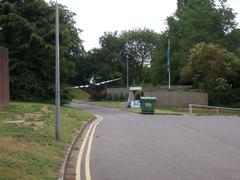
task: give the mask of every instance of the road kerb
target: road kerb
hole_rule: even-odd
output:
[[[83,153],[88,137],[90,132],[91,132],[92,128],[98,121],[99,117],[97,117],[97,119],[92,122],[88,130],[87,131],[87,132],[81,145],[81,147],[78,155],[76,169],[76,180],[80,180],[81,178],[81,164]]]
[[[94,125],[91,135],[89,140],[86,154],[85,163],[85,170],[86,180],[91,180],[90,165],[90,154],[92,145],[93,137],[93,136],[95,132],[95,130],[97,126],[101,121],[103,119],[101,116],[96,123]]]
[[[74,179],[79,180],[81,180],[81,163],[83,158],[84,150],[90,135],[92,134],[89,133],[93,132],[93,128],[96,129],[93,127],[97,127],[95,125],[99,123],[102,118],[103,117],[101,117],[97,115],[95,115],[96,119],[92,122],[84,136],[84,139],[82,143],[81,142],[80,150],[77,157],[76,169],[75,170],[76,174],[76,178]]]
[[[58,180],[63,180],[65,179],[66,171],[67,162],[69,161],[70,154],[72,153],[73,149],[73,148],[78,140],[82,134],[84,130],[88,125],[88,124],[92,123],[95,119],[95,118],[87,122],[83,122],[83,126],[81,128],[78,132],[76,136],[74,137],[72,142],[67,151],[65,156],[64,161],[58,175],[58,179],[57,177]]]

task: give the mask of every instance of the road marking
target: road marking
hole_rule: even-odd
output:
[[[76,180],[81,180],[81,163],[84,149],[88,138],[89,134],[92,129],[93,126],[99,121],[100,117],[98,116],[97,115],[97,120],[94,121],[90,126],[87,132],[83,142],[80,149],[78,156],[76,168]]]
[[[94,126],[89,140],[88,145],[86,156],[85,163],[85,168],[86,180],[91,180],[90,165],[90,154],[92,145],[93,137],[93,136],[95,132],[96,126],[100,123],[103,118],[101,116],[100,119],[96,122]]]

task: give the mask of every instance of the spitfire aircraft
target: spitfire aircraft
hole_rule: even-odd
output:
[[[107,94],[106,88],[107,90],[107,84],[120,80],[122,78],[117,78],[109,80],[99,82],[99,79],[101,79],[101,77],[92,76],[89,80],[89,84],[86,85],[82,85],[73,87],[78,89],[79,88],[85,91],[90,94],[90,98],[93,100],[100,100],[104,99]]]

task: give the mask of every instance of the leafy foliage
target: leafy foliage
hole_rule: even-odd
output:
[[[239,42],[240,36],[240,29],[234,29],[231,33],[227,34],[226,40],[227,44],[227,49],[234,53],[239,57],[240,57],[240,40]]]
[[[80,61],[78,66],[79,70],[77,76],[76,82],[81,83],[87,83],[86,77],[92,76],[93,73],[96,74],[104,79],[108,79],[122,77],[122,81],[119,81],[118,84],[120,87],[126,85],[127,73],[127,60],[129,65],[129,80],[130,84],[134,82],[137,83],[141,83],[148,78],[146,75],[152,60],[152,55],[157,43],[159,35],[151,30],[146,29],[138,30],[127,31],[119,33],[117,32],[110,32],[106,33],[101,37],[99,41],[101,46],[99,49],[95,48],[88,52],[86,57]]]
[[[117,82],[117,86],[125,86],[127,79],[127,63],[128,61],[129,84],[143,84],[166,85],[168,80],[168,74],[166,70],[166,59],[167,43],[170,38],[171,44],[171,84],[193,85],[205,91],[208,91],[211,97],[211,102],[216,103],[221,101],[221,104],[228,103],[232,100],[236,101],[240,95],[236,90],[240,88],[239,75],[239,69],[240,45],[240,30],[236,28],[235,15],[232,9],[228,7],[227,0],[177,0],[177,9],[173,16],[169,16],[166,20],[167,28],[164,32],[156,33],[146,28],[125,31],[120,33],[116,31],[114,32],[105,32],[99,40],[100,48],[93,49],[86,53],[83,48],[81,39],[79,37],[80,30],[76,28],[74,18],[75,14],[66,9],[66,7],[60,5],[61,79],[62,85],[61,90],[65,103],[71,99],[70,91],[66,87],[70,85],[88,84],[88,79],[93,75],[99,76],[103,79],[108,79],[122,77],[122,80]],[[54,30],[55,18],[55,5],[52,0],[49,5],[43,0],[24,1],[6,0],[0,1],[0,25],[3,29],[0,33],[0,45],[9,48],[10,52],[10,84],[12,99],[24,99],[32,100],[41,99],[54,99],[55,34]],[[228,96],[222,95],[223,92],[229,92]],[[101,98],[107,95],[102,93]],[[192,63],[198,68],[194,69]],[[218,98],[222,96],[230,98]]]
[[[124,45],[123,54],[124,58],[129,60],[130,62],[131,74],[132,72],[137,83],[142,83],[146,76],[145,75],[145,69],[147,69],[151,66],[152,54],[157,44],[159,36],[158,34],[150,30],[145,28],[146,29],[140,30],[142,29],[123,32],[121,36],[124,40]]]
[[[118,94],[108,94],[105,99],[107,101],[116,101],[114,102],[119,101],[125,101],[127,98],[127,96],[126,96],[122,93]]]
[[[201,43],[194,46],[190,51],[190,55],[188,60],[181,73],[181,77],[183,82],[191,84],[195,87],[210,93],[210,99],[214,99],[216,103],[223,103],[229,102],[229,94],[225,92],[230,92],[233,88],[239,87],[240,82],[237,77],[240,71],[240,62],[239,58],[234,55],[235,54],[229,52],[225,49],[223,49],[216,45],[212,44]]]
[[[171,80],[172,84],[194,85],[200,89],[209,92],[210,104],[229,104],[238,102],[240,96],[237,90],[240,86],[239,80],[239,69],[240,45],[238,40],[240,37],[239,29],[236,29],[235,15],[232,9],[227,6],[227,0],[221,0],[217,1],[211,0],[177,0],[177,9],[174,15],[167,18],[168,29],[160,35],[160,38],[156,49],[153,54],[150,72],[151,80],[153,84],[166,84],[167,75],[166,72],[166,52],[168,39],[171,39]]]
[[[52,2],[49,6],[44,0],[24,1],[15,1],[3,0],[0,4],[0,25],[3,29],[1,33],[0,40],[1,44],[9,49],[10,55],[10,85],[11,99],[30,100],[54,99],[54,89],[55,53],[55,6]],[[66,9],[62,6],[60,6],[60,35],[61,47],[60,51],[61,63],[61,68],[62,96],[64,101],[71,98],[68,90],[62,90],[70,78],[74,77],[75,73],[75,65],[83,51],[82,43],[78,36],[79,30],[75,28],[74,14]]]
[[[189,54],[189,49],[198,43],[204,42],[209,43],[221,44],[223,46],[227,46],[226,40],[227,34],[236,28],[236,23],[234,20],[235,16],[231,8],[227,6],[225,1],[220,1],[220,5],[218,7],[213,0],[195,0],[187,1],[181,0],[183,1],[179,1],[180,4],[174,16],[167,17],[168,29],[167,33],[170,40],[171,38],[171,49],[173,49],[171,56],[172,72],[174,72],[172,75],[172,79],[174,83],[178,83],[180,78],[180,72],[185,63],[188,58]]]

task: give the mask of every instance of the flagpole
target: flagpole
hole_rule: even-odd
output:
[[[171,78],[170,67],[168,71],[169,73],[168,72],[169,76],[169,83],[168,88],[171,89]]]
[[[127,88],[129,88],[129,60],[127,55]]]
[[[168,39],[168,46],[167,57],[167,61],[168,75],[168,79],[169,77],[168,82],[169,80],[168,87],[170,90],[171,86],[171,78],[170,63],[170,39]]]
[[[60,139],[60,81],[59,64],[60,60],[59,55],[59,14],[58,5],[58,1],[56,0],[56,18],[55,25],[56,27],[55,32],[56,38],[55,36],[56,44],[56,50],[55,55],[56,59],[55,66],[55,101],[56,110],[55,115],[55,137],[58,142]]]

